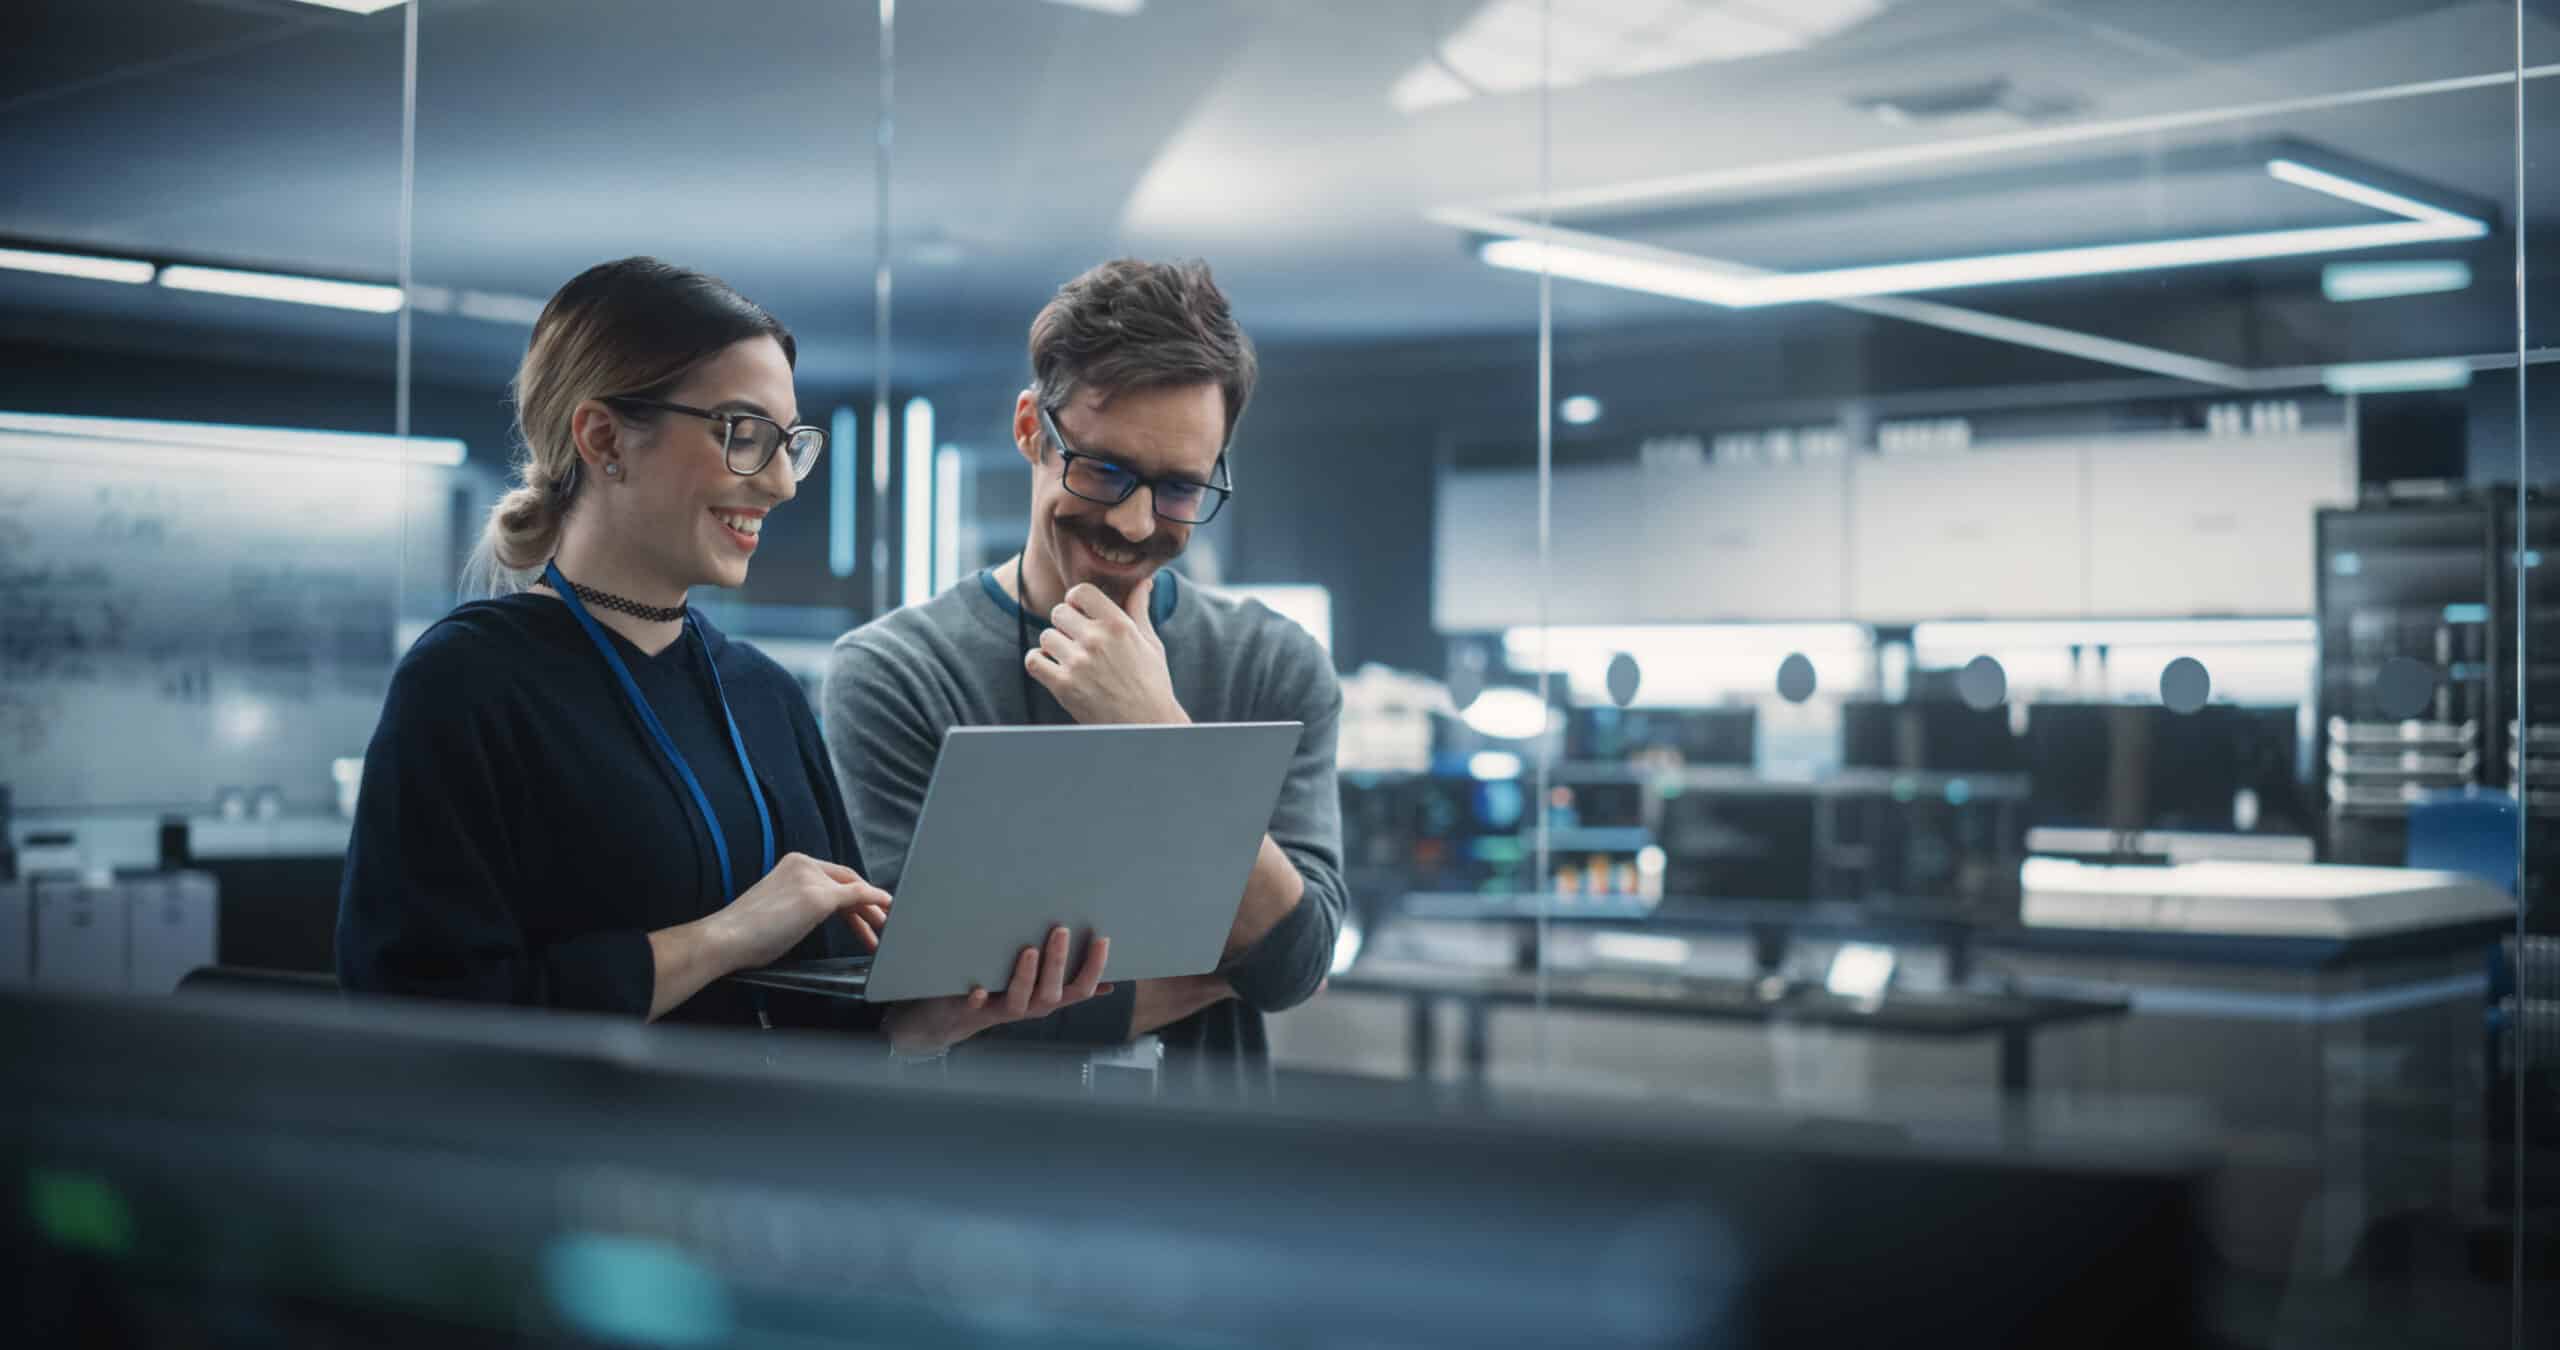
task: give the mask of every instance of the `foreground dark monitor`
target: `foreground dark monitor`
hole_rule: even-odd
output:
[[[920,1084],[878,1066],[876,1045],[389,1005],[280,1008],[216,1000],[145,1003],[0,997],[0,1065],[5,1065],[9,1321],[45,1344],[458,1344],[515,1343],[999,1345],[1492,1344],[2187,1344],[2196,1330],[2197,1180],[2187,1167],[1945,1155],[1894,1143],[1830,1144],[1698,1119],[1605,1122],[1557,1112],[1509,1123],[1290,1088],[1247,1109],[1200,1096],[1125,1102],[956,1077]]]

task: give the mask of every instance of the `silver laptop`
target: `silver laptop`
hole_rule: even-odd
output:
[[[949,730],[942,745],[877,954],[788,963],[730,976],[740,982],[885,1002],[1007,988],[1019,949],[1043,944],[1052,926],[1065,925],[1072,936],[1068,978],[1080,967],[1090,934],[1111,939],[1106,982],[1190,975],[1215,969],[1282,788],[1304,724],[1280,722],[1173,726],[968,727]]]

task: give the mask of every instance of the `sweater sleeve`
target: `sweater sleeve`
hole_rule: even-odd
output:
[[[647,1015],[656,970],[647,934],[638,928],[596,931],[542,944],[528,939],[515,901],[523,885],[499,765],[505,761],[503,691],[489,690],[451,638],[429,635],[395,673],[375,735],[368,747],[342,883],[334,950],[339,980],[352,991]]]
[[[1268,833],[1299,872],[1305,888],[1299,904],[1268,933],[1223,969],[1243,1003],[1262,1012],[1282,1011],[1310,1000],[1328,975],[1347,907],[1347,890],[1343,879],[1340,800],[1335,757],[1342,698],[1329,658],[1317,644],[1293,626],[1285,626],[1283,642],[1274,659],[1279,706],[1274,714],[1305,724]]]

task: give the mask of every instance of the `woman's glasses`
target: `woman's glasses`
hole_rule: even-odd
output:
[[[795,482],[805,479],[825,449],[829,437],[825,429],[807,424],[786,427],[765,416],[738,411],[716,411],[636,396],[612,396],[599,400],[612,406],[659,409],[704,418],[719,428],[725,463],[732,473],[749,478],[761,472],[778,451],[787,451],[790,471]]]

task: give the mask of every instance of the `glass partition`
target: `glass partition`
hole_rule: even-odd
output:
[[[467,531],[445,555],[432,614],[451,604],[461,559],[496,495],[512,485],[509,384],[544,301],[571,278],[595,264],[641,254],[716,275],[770,311],[796,335],[799,420],[830,428],[830,446],[792,500],[772,514],[746,587],[694,597],[725,632],[754,641],[817,693],[827,643],[872,609],[883,512],[896,509],[874,483],[872,238],[878,27],[868,6],[807,3],[758,6],[751,17],[694,4],[427,5],[422,12],[417,164],[418,394],[421,421],[466,428],[489,445],[448,505]]]
[[[2505,1238],[2483,1256],[2502,1264],[2514,1288],[2513,1344],[2548,1339],[2560,1316],[2551,1294],[2554,1217],[2560,1214],[2560,1135],[2551,1127],[2560,1098],[2560,911],[2554,908],[2552,867],[2560,855],[2554,780],[2560,780],[2558,627],[2545,562],[2560,540],[2548,487],[2555,473],[2553,456],[2542,448],[2560,408],[2553,400],[2551,337],[2560,294],[2553,286],[2547,242],[2560,214],[2553,206],[2554,138],[2560,138],[2560,97],[2549,78],[2560,71],[2560,37],[2540,6],[2524,5],[2518,17],[2514,104],[2519,121],[2514,208],[2521,225],[2508,263],[2524,281],[2511,348],[2480,372],[2470,401],[2475,461],[2495,469],[2491,499],[2500,594],[2492,601],[2491,665],[2514,710],[2503,741],[2511,792],[2442,833],[2441,851],[2483,872],[2509,873],[2520,911],[2491,960],[2484,1073],[2488,1137],[2493,1141],[2480,1207],[2485,1215],[2504,1218]]]
[[[2516,364],[2515,31],[2510,7],[2313,6],[2276,17],[2223,7],[1881,3],[1631,6],[1560,1],[1547,12],[1551,190],[1458,202],[1441,217],[1487,271],[1553,280],[1545,404],[1507,439],[1551,446],[1547,623],[1522,602],[1484,618],[1505,670],[1554,677],[1566,727],[1549,770],[1545,1056],[1524,1032],[1514,1067],[1551,1085],[1761,1109],[1991,1147],[2083,1147],[2125,1158],[2191,1145],[2219,1159],[2207,1228],[2215,1332],[2239,1343],[2355,1344],[2505,1334],[2510,1272],[2476,1255],[2504,1222],[2482,1199],[2494,1143],[2483,1053],[2483,958],[2512,917],[2512,870],[2447,859],[2444,822],[2499,808],[2514,693],[2500,654],[2508,566],[2493,537],[2518,469],[2483,408]],[[1450,66],[1490,59],[1510,6],[1484,5],[1441,45]],[[1462,491],[1494,491],[1500,467],[1461,463]]]
[[[1515,431],[1534,406],[1536,282],[1484,268],[1434,212],[1443,205],[1535,188],[1534,41],[1510,54],[1501,97],[1447,99],[1434,44],[1455,12],[1447,4],[1102,6],[971,0],[895,11],[895,135],[888,229],[894,271],[893,387],[932,405],[932,443],[897,447],[892,497],[924,503],[897,528],[935,532],[930,549],[905,544],[907,598],[980,585],[1031,537],[1035,473],[1015,427],[1016,398],[1032,380],[1025,345],[1034,314],[1069,280],[1112,258],[1205,260],[1258,351],[1261,375],[1228,452],[1235,494],[1217,518],[1190,531],[1173,569],[1187,586],[1258,602],[1311,630],[1340,676],[1339,789],[1350,913],[1329,992],[1271,1022],[1282,1069],[1457,1080],[1472,1071],[1466,1018],[1396,979],[1443,959],[1525,977],[1531,958],[1521,897],[1536,892],[1534,774],[1542,723],[1534,682],[1502,668],[1500,633],[1469,614],[1534,571],[1535,528],[1515,499],[1535,478]],[[1475,503],[1447,491],[1449,470],[1487,448],[1510,456],[1501,497]],[[1193,717],[1300,716],[1283,704],[1245,701]]]
[[[396,654],[404,482],[449,474],[470,449],[448,436],[403,436],[396,393],[404,16],[111,3],[38,5],[16,16],[0,110],[0,174],[13,184],[0,215],[0,682],[0,877],[25,877],[37,985],[165,995],[188,970],[222,961],[324,963],[334,892],[244,894],[237,868],[253,856],[326,869],[344,844],[352,758],[363,753]]]

